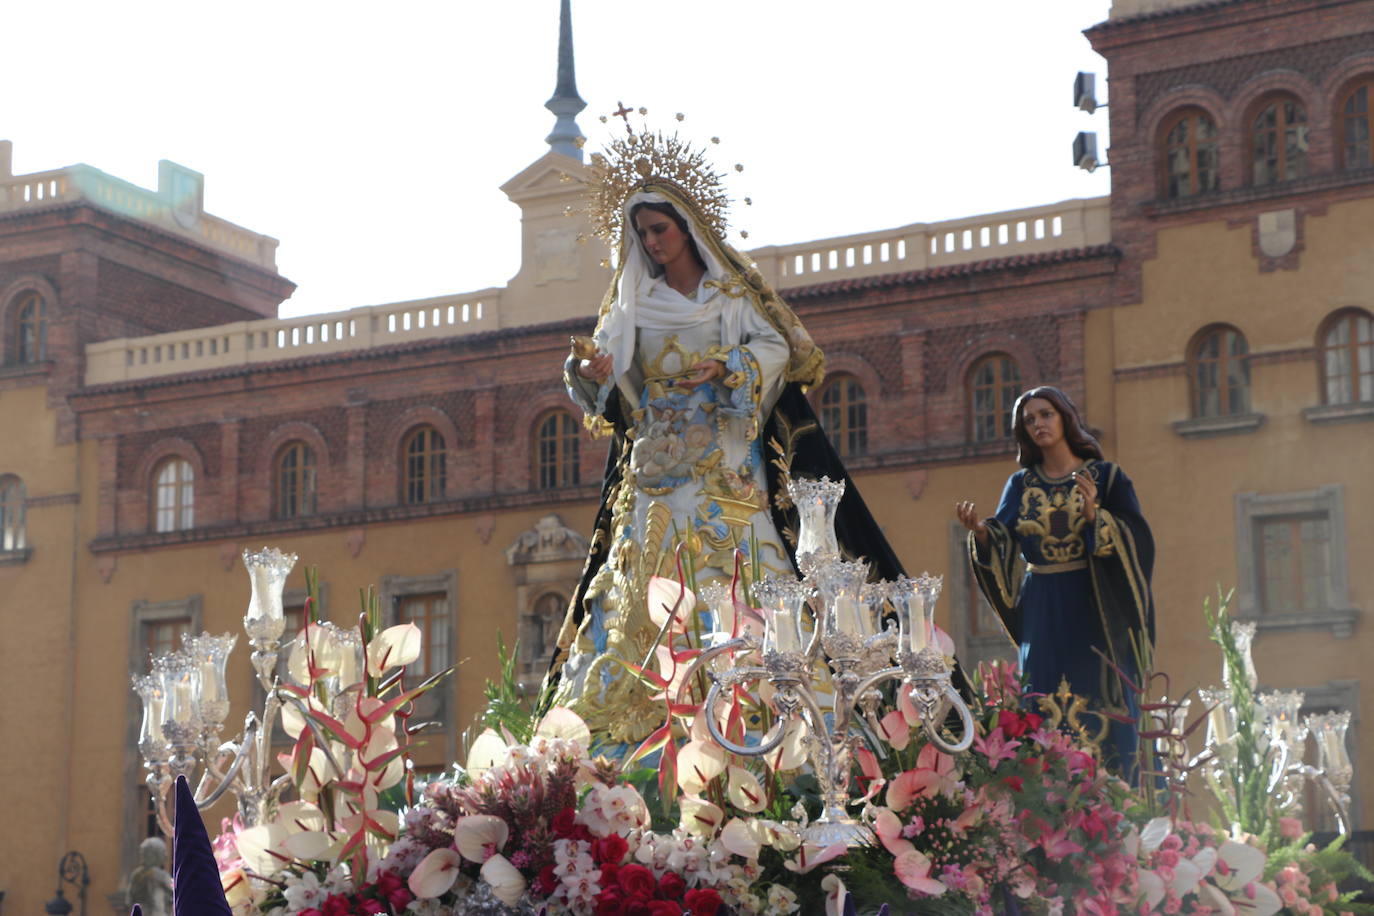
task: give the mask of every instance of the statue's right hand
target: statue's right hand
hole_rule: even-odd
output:
[[[613,358],[611,354],[603,353],[592,358],[579,360],[577,371],[580,376],[603,384],[611,373],[613,365]]]
[[[962,501],[955,504],[956,517],[964,527],[973,533],[980,542],[986,540],[988,532],[986,526],[979,516],[976,510],[976,504],[972,501]]]

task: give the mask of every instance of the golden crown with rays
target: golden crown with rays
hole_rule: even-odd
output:
[[[730,200],[724,186],[725,173],[717,172],[708,161],[705,152],[677,135],[647,129],[635,130],[628,116],[634,112],[619,103],[619,110],[610,116],[624,118],[627,135],[612,138],[602,150],[590,155],[587,212],[594,233],[614,250],[618,248],[623,227],[623,207],[630,196],[648,181],[665,183],[674,187],[695,204],[707,227],[723,239],[727,230]],[[642,118],[649,112],[641,106],[637,111]],[[686,117],[680,113],[675,116],[680,123]],[[711,137],[712,144],[719,143],[719,137]],[[736,164],[735,171],[742,171],[744,166]],[[608,116],[601,116],[602,123],[608,123]]]

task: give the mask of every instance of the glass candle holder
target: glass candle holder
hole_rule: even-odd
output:
[[[237,641],[237,635],[227,633],[221,636],[204,633],[197,636],[183,638],[183,649],[200,669],[199,717],[204,725],[216,730],[222,725],[229,711],[230,703],[225,670],[228,658]]]
[[[1235,683],[1235,677],[1242,677],[1252,691],[1257,686],[1258,679],[1252,656],[1253,641],[1256,633],[1256,624],[1252,622],[1231,621],[1231,630],[1239,656],[1242,670],[1238,672],[1232,672],[1230,663],[1223,659],[1223,684],[1230,689]]]
[[[753,586],[754,595],[764,610],[765,628],[763,643],[763,652],[800,653],[806,651],[807,639],[805,620],[805,607],[815,590],[808,584],[792,579],[768,577]]]
[[[277,643],[285,628],[282,594],[286,578],[298,559],[297,554],[286,554],[275,548],[265,548],[257,552],[243,551],[243,562],[250,576],[251,597],[244,621],[245,630],[253,643]]]
[[[845,486],[843,481],[832,481],[825,477],[818,479],[792,479],[788,484],[788,494],[799,513],[799,529],[796,553],[798,557],[809,555],[817,561],[839,556],[839,550],[834,529],[836,511],[843,495]]]
[[[154,674],[132,677],[132,687],[142,701],[143,711],[138,741],[138,745],[142,758],[146,761],[162,761],[168,757],[169,749],[162,727],[165,717],[166,696],[163,691],[161,679]]]
[[[1206,743],[1208,747],[1218,750],[1231,741],[1235,733],[1235,713],[1231,703],[1231,693],[1227,688],[1210,687],[1199,689],[1198,694],[1201,701],[1209,707]]]
[[[846,633],[859,636],[872,635],[861,602],[861,590],[868,576],[868,565],[861,561],[850,562],[837,559],[830,559],[817,564],[807,580],[816,587],[821,604],[823,634]]]
[[[190,656],[183,652],[174,652],[154,659],[153,664],[153,673],[159,680],[165,698],[163,730],[171,722],[182,729],[198,727],[201,670]]]
[[[698,589],[698,595],[706,608],[700,615],[703,634],[718,633],[730,634],[733,630],[735,613],[731,587],[728,583],[718,581],[710,583]]]

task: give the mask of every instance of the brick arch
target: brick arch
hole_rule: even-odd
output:
[[[1013,358],[1022,372],[1025,389],[1041,383],[1042,369],[1031,347],[1020,340],[1005,334],[997,334],[977,339],[964,346],[950,362],[945,381],[946,390],[958,391],[961,403],[966,413],[968,405],[968,379],[974,365],[982,358],[997,353],[1004,353]],[[1030,381],[1032,377],[1038,381]]]
[[[458,473],[459,435],[457,427],[447,413],[433,406],[414,406],[405,411],[391,423],[385,439],[384,465],[387,470],[390,499],[398,503],[403,501],[402,496],[404,487],[402,446],[407,436],[418,427],[429,426],[434,428],[444,437],[446,477],[442,496],[446,498],[456,490],[455,477]]]
[[[1320,89],[1326,101],[1327,108],[1333,114],[1342,92],[1350,83],[1360,77],[1374,74],[1374,51],[1363,51],[1346,57],[1330,69],[1322,81]]]
[[[46,320],[51,332],[51,326],[60,309],[59,300],[55,286],[42,274],[28,273],[19,276],[9,283],[0,294],[0,361],[6,362],[15,357],[16,344],[12,338],[16,316],[14,310],[20,297],[27,292],[36,292],[41,296],[46,306]]]
[[[259,476],[265,472],[270,473],[280,449],[290,441],[301,440],[310,446],[316,454],[317,469],[333,464],[333,457],[330,453],[325,438],[318,428],[312,424],[302,421],[290,421],[273,429],[258,448],[255,458],[254,473]]]
[[[455,459],[458,449],[459,433],[457,427],[447,413],[437,408],[429,406],[416,406],[408,409],[391,422],[384,440],[387,454],[393,463],[398,462],[402,443],[406,435],[419,425],[432,425],[445,437],[446,452],[451,459]]]
[[[1242,169],[1240,186],[1253,185],[1251,132],[1254,120],[1263,104],[1275,99],[1290,96],[1296,98],[1304,108],[1308,130],[1308,174],[1326,170],[1330,167],[1331,139],[1331,111],[1318,88],[1303,74],[1290,70],[1272,70],[1257,75],[1245,83],[1235,95],[1232,106],[1236,119],[1236,143]]]
[[[835,377],[843,375],[853,376],[861,383],[870,402],[871,407],[877,407],[880,400],[879,395],[883,389],[883,382],[882,378],[870,361],[860,355],[845,351],[826,351],[826,376],[822,383],[808,391],[807,395],[814,407],[819,408],[819,396]]]
[[[1137,121],[1142,135],[1148,139],[1153,150],[1162,139],[1162,128],[1172,115],[1186,108],[1200,108],[1209,114],[1216,123],[1219,133],[1224,135],[1233,128],[1232,106],[1215,90],[1201,85],[1183,85],[1174,88],[1160,96],[1142,112]]]
[[[194,476],[194,501],[195,527],[200,528],[212,520],[209,510],[211,505],[209,484],[204,456],[195,444],[182,437],[170,436],[156,441],[147,448],[136,464],[133,479],[139,496],[130,507],[133,515],[133,529],[151,532],[154,528],[151,508],[154,491],[154,472],[167,460],[174,457],[183,459],[190,463]]]

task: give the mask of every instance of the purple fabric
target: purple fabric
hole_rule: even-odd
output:
[[[173,839],[173,916],[233,916],[223,892],[218,867],[205,826],[185,778],[178,775],[176,786],[175,827]]]
[[[133,903],[131,911],[130,916],[142,916],[142,912],[141,905],[137,903]]]

